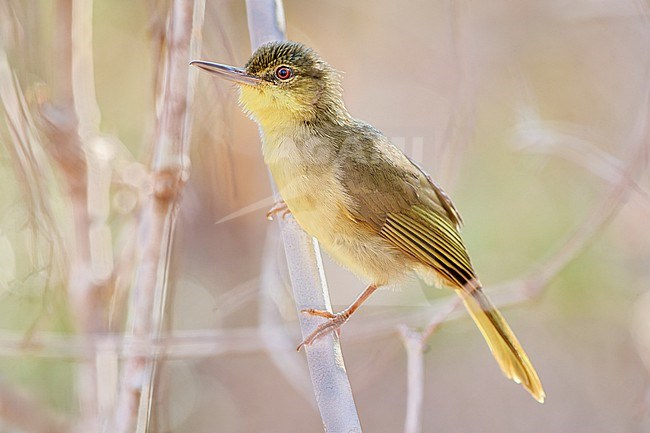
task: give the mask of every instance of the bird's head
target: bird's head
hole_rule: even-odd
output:
[[[281,126],[282,124],[311,122],[330,117],[334,120],[347,116],[342,100],[339,74],[314,51],[300,43],[286,41],[268,43],[259,47],[249,60],[244,68],[240,68],[204,61],[193,61],[192,64],[236,83],[240,89],[240,103],[246,112],[264,128]]]

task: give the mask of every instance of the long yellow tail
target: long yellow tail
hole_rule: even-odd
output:
[[[492,353],[506,376],[523,385],[538,402],[543,403],[545,398],[545,393],[537,373],[517,339],[503,317],[480,288],[472,290],[456,289],[468,311],[483,335]]]

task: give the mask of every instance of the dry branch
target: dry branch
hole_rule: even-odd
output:
[[[28,210],[28,224],[33,233],[34,243],[34,252],[38,247],[37,239],[46,239],[47,249],[41,263],[38,259],[41,254],[34,254],[34,261],[33,268],[38,269],[47,268],[50,272],[57,271],[63,268],[64,259],[62,254],[55,254],[55,251],[63,251],[63,245],[62,236],[55,220],[50,202],[47,195],[47,185],[50,178],[50,172],[34,122],[20,85],[9,64],[4,48],[0,44],[0,101],[4,109],[4,117],[10,139],[4,141],[7,152],[11,161]]]
[[[338,338],[330,333],[306,348],[307,359],[315,394],[325,431],[330,432],[361,433],[361,428],[344,364]],[[331,306],[319,249],[317,241],[306,234],[298,225],[292,217],[285,220],[280,219],[280,225],[295,301],[300,316],[300,323],[303,336],[308,336],[318,324],[318,319],[300,314],[301,310],[307,308],[326,309],[331,312]],[[281,0],[247,0],[248,27],[253,51],[265,42],[285,39],[285,23]],[[275,198],[279,200],[276,188],[271,180]]]
[[[646,94],[643,110],[638,123],[639,137],[634,151],[625,167],[617,172],[617,177],[610,190],[599,203],[590,210],[586,216],[557,248],[526,275],[500,285],[492,290],[497,306],[510,305],[528,300],[541,294],[544,288],[586,248],[625,204],[629,196],[636,190],[637,182],[648,161],[648,152],[650,148],[650,94]],[[423,380],[423,350],[427,340],[439,325],[450,317],[458,304],[457,296],[446,302],[447,306],[440,309],[434,318],[421,334],[401,325],[399,329],[407,354],[407,375],[408,385],[407,410],[405,428],[405,433],[417,433],[421,432]]]
[[[442,323],[444,323],[460,304],[460,298],[456,297],[448,303],[447,308],[440,311],[429,323],[421,333],[404,325],[400,325],[398,328],[402,342],[406,350],[407,356],[407,398],[405,424],[404,433],[420,433],[422,429],[424,381],[424,353],[428,340]]]
[[[313,404],[315,402],[310,398],[313,391],[309,383],[309,372],[301,357],[295,356],[295,337],[289,330],[287,324],[283,324],[283,318],[280,311],[284,305],[288,306],[292,303],[288,287],[288,276],[282,273],[283,268],[279,265],[280,261],[285,261],[284,252],[276,226],[270,226],[267,232],[262,258],[261,285],[259,292],[259,325],[263,342],[268,348],[268,356],[287,381],[292,386],[308,401]]]
[[[47,149],[62,173],[71,204],[74,235],[74,246],[71,250],[68,277],[68,294],[78,331],[90,340],[94,335],[103,330],[105,316],[102,295],[110,286],[110,270],[99,279],[93,269],[93,257],[97,257],[97,249],[93,247],[93,219],[101,214],[90,215],[94,210],[90,204],[108,200],[108,189],[95,190],[88,182],[88,167],[87,152],[92,153],[99,126],[99,110],[95,101],[92,40],[92,1],[59,0],[56,5],[57,20],[56,24],[57,82],[53,83],[56,90],[53,101],[40,107],[42,128],[48,138],[49,144]],[[77,386],[82,426],[89,431],[99,431],[97,404],[97,385],[94,359],[79,364],[77,375]],[[110,239],[110,234],[103,239]]]
[[[168,280],[169,263],[177,211],[183,189],[188,176],[188,155],[190,115],[188,108],[193,94],[194,82],[194,73],[190,71],[188,65],[191,58],[191,45],[194,28],[200,29],[203,18],[203,1],[175,0],[171,5],[163,49],[162,64],[158,66],[162,73],[160,93],[157,98],[159,107],[153,142],[153,153],[151,183],[151,193],[143,209],[140,221],[140,255],[133,289],[129,325],[131,335],[145,340],[157,338],[162,330]],[[129,433],[135,431],[143,432],[148,430],[156,369],[156,353],[147,355],[130,357],[125,363],[120,380],[120,389],[111,431]]]

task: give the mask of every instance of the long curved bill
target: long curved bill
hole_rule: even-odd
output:
[[[204,70],[217,75],[230,81],[243,84],[252,85],[259,85],[262,81],[260,78],[247,74],[245,69],[217,63],[198,60],[192,60],[189,65],[196,66]]]

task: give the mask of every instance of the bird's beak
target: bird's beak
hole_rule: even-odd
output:
[[[217,75],[228,80],[233,81],[237,83],[251,85],[259,85],[262,81],[260,78],[247,74],[245,69],[216,63],[199,60],[194,60],[189,63],[204,70]]]

